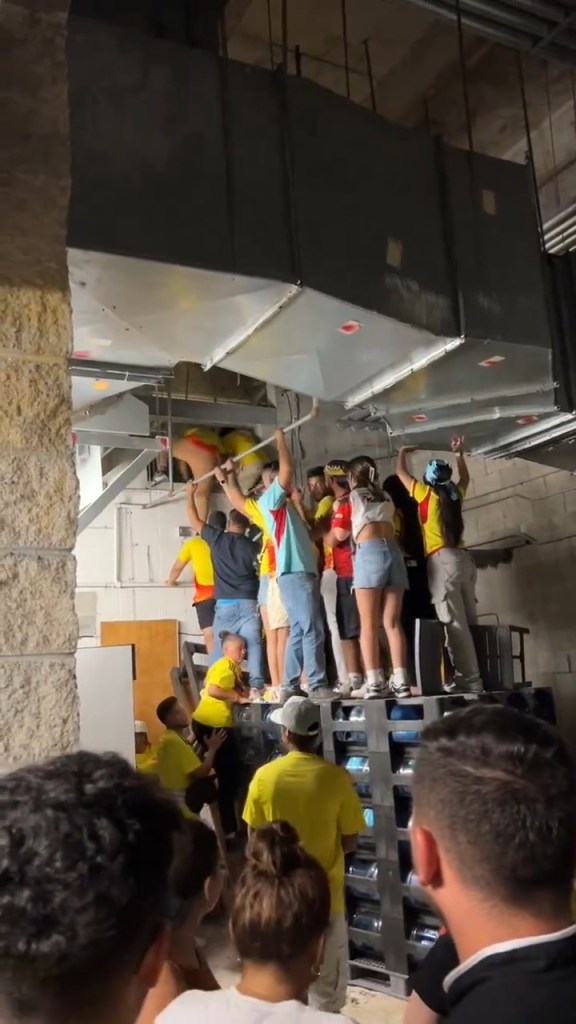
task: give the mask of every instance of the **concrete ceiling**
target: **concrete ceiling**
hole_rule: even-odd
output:
[[[457,25],[422,8],[417,0],[347,0],[349,91],[354,102],[369,106],[372,100],[366,55],[366,40],[370,55],[377,112],[394,122],[406,125],[426,124],[449,142],[467,147],[468,139],[458,41]],[[528,110],[544,221],[570,205],[576,197],[576,107],[574,86],[576,69],[571,63],[543,59],[544,48],[535,40],[531,51],[528,43],[522,56]],[[464,28],[463,39],[474,149],[486,154],[524,162],[527,146],[518,69],[519,51],[498,44],[477,33]],[[342,10],[342,0],[315,0],[312,10],[309,0],[287,0],[289,71],[296,74],[296,48],[301,50],[301,74],[345,96],[347,88]],[[229,55],[237,60],[268,67],[279,64],[282,58],[281,0],[227,0],[226,19]],[[548,32],[553,33],[563,15],[567,31],[576,30],[576,10],[564,0],[564,6],[541,0],[510,0],[505,9],[518,18],[516,4],[524,9],[520,16],[534,19],[535,10],[549,11]],[[490,9],[496,0],[487,0],[475,6]]]

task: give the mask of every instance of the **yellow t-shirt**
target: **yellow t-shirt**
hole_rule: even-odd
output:
[[[212,684],[224,690],[235,690],[240,686],[242,679],[242,667],[228,657],[223,657],[213,663],[206,674],[205,685],[199,703],[193,714],[193,719],[204,725],[218,729],[232,727],[234,723],[232,703],[209,695],[208,688]]]
[[[137,770],[144,774],[156,775],[158,770],[157,753],[153,747],[141,753],[136,753],[135,758]]]
[[[323,519],[331,514],[335,500],[334,495],[326,495],[319,502],[314,515],[315,522]],[[334,563],[333,548],[323,543],[323,570],[334,569]]]
[[[244,456],[244,453],[258,443],[258,439],[250,431],[240,430],[235,430],[221,438],[221,442],[224,453],[229,457],[238,458],[240,467],[257,464],[264,465],[268,460],[268,454],[265,449],[261,449],[248,455]]]
[[[180,551],[177,559],[181,562],[189,562],[191,567],[195,589],[194,604],[212,598],[214,594],[214,573],[209,545],[201,537],[197,536],[185,542]]]
[[[332,913],[344,911],[344,856],[341,843],[342,836],[356,835],[364,830],[365,825],[361,804],[350,777],[346,770],[315,755],[293,751],[259,768],[252,779],[242,817],[250,828],[258,828],[269,822],[280,820],[288,821],[296,830],[305,849],[318,860],[327,873],[330,885]]]
[[[441,502],[431,486],[413,479],[409,494],[418,502],[418,511],[424,539],[424,546],[426,555],[434,554],[446,546],[442,531],[439,512]],[[457,484],[458,489],[461,499],[465,498],[467,489],[461,484]],[[457,547],[465,548],[463,539]]]
[[[160,741],[157,752],[157,774],[162,787],[172,794],[181,807],[183,815],[187,818],[195,818],[186,806],[184,801],[185,793],[190,781],[189,775],[198,769],[201,762],[193,748],[177,732],[167,729]]]
[[[270,575],[274,577],[276,570],[276,561],[274,543],[267,530],[264,516],[259,506],[257,499],[251,498],[245,498],[245,513],[250,520],[262,531],[262,545],[259,562],[259,572],[260,576]]]

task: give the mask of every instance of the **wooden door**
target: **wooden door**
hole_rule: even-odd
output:
[[[156,717],[156,707],[163,698],[173,695],[171,679],[171,670],[179,664],[179,641],[177,620],[104,621],[101,625],[101,646],[110,646],[132,644],[135,650],[134,711],[136,719],[145,721],[148,727],[148,735],[152,744],[157,743],[164,730]]]

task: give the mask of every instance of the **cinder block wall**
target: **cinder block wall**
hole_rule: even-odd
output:
[[[67,358],[72,344],[65,241],[69,186],[68,120],[65,51],[66,1],[52,0],[46,4],[17,0],[0,4],[0,107],[1,111],[0,178],[0,768],[74,748],[79,733],[74,665],[77,631],[74,607],[75,565],[72,553],[76,532],[77,488],[71,450],[70,397]]]

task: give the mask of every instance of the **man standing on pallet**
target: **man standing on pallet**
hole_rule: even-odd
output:
[[[321,728],[319,707],[307,698],[291,697],[283,707],[272,712],[270,720],[281,727],[283,744],[287,749],[287,754],[259,768],[252,779],[242,817],[250,829],[257,829],[269,822],[281,820],[289,822],[296,830],[304,849],[317,859],[328,875],[331,894],[331,923],[326,938],[323,958],[317,979],[309,990],[309,1005],[326,1013],[339,1013],[345,1004],[348,975],[348,940],[345,913],[344,886],[344,856],[355,849],[358,835],[365,827],[361,804],[349,774],[341,767],[325,760],[317,754]]]

